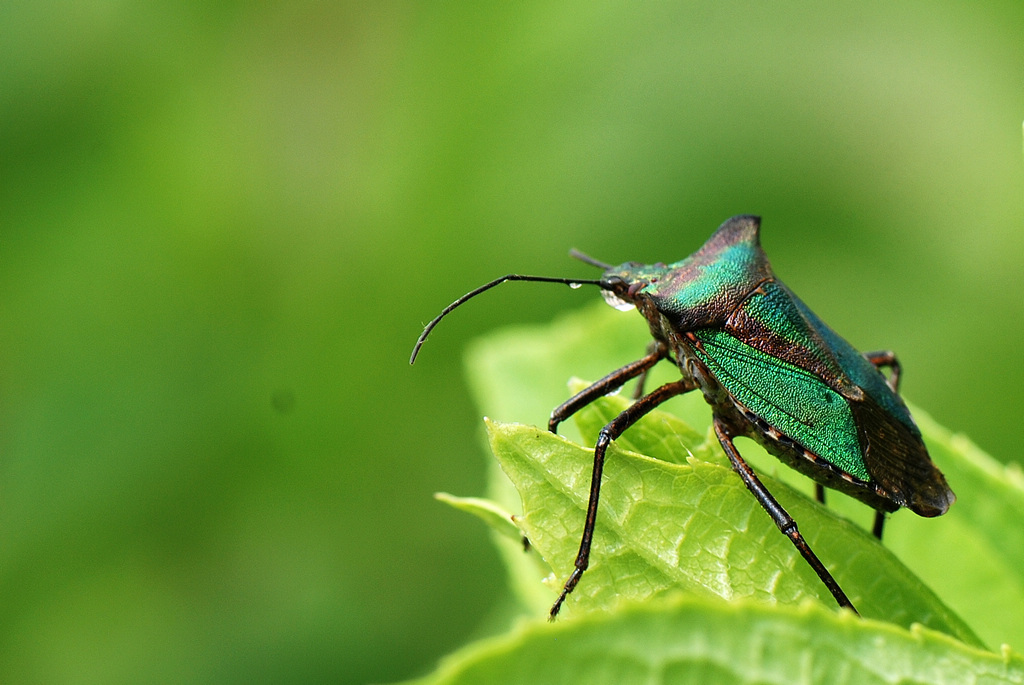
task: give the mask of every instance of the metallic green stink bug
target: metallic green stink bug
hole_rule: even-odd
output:
[[[551,413],[550,430],[588,404],[646,372],[664,358],[676,365],[683,377],[643,395],[601,430],[594,451],[594,466],[585,524],[575,567],[549,614],[554,617],[587,568],[598,508],[603,462],[608,445],[641,417],[673,396],[699,389],[712,409],[714,430],[733,467],[747,487],[843,607],[854,608],[839,585],[804,540],[792,518],[764,486],[734,446],[733,439],[744,435],[757,441],[786,464],[815,480],[819,500],[824,501],[822,485],[845,493],[876,509],[875,535],[880,538],[885,513],[905,507],[926,518],[944,514],[956,498],[938,468],[933,464],[909,411],[897,393],[900,367],[892,352],[859,353],[817,317],[794,293],[775,277],[759,242],[760,218],[739,215],[725,222],[697,252],[677,263],[647,265],[631,261],[614,267],[574,252],[574,256],[605,270],[600,280],[579,280],[510,274],[478,288],[455,301],[425,327],[412,353],[412,363],[428,334],[444,316],[470,298],[507,280],[535,281],[598,285],[609,304],[624,309],[635,307],[647,320],[654,342],[646,356],[611,373],[566,401]],[[888,380],[879,369],[890,368]]]

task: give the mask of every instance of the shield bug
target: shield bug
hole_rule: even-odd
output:
[[[649,265],[631,261],[613,267],[574,251],[572,255],[605,271],[599,280],[580,280],[511,274],[479,287],[455,301],[426,326],[412,352],[411,364],[432,329],[443,317],[469,299],[501,283],[512,280],[597,285],[608,302],[619,309],[636,308],[646,320],[654,341],[645,356],[612,372],[554,409],[549,422],[550,431],[583,407],[635,378],[641,378],[658,362],[666,359],[678,367],[682,377],[644,394],[600,431],[594,450],[594,465],[585,523],[575,566],[550,612],[553,618],[587,569],[596,522],[603,466],[608,445],[649,411],[674,396],[699,389],[712,410],[714,431],[735,472],[841,605],[856,610],[836,581],[805,541],[793,519],[765,487],[734,446],[735,437],[751,437],[786,464],[814,480],[819,501],[824,501],[824,487],[836,489],[861,501],[876,510],[875,535],[880,538],[885,514],[904,507],[926,518],[944,514],[956,498],[939,470],[931,461],[919,431],[898,392],[900,366],[891,351],[861,354],[817,317],[792,291],[776,278],[759,243],[760,217],[739,215],[726,221],[697,252],[677,263]]]

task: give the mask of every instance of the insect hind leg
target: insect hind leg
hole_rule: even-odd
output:
[[[811,549],[799,531],[796,523],[786,511],[764,486],[750,467],[741,457],[733,442],[733,436],[717,416],[714,421],[714,430],[733,467],[750,491],[769,515],[782,533],[786,535],[829,590],[839,605],[858,613],[837,582]]]
[[[886,380],[893,392],[898,392],[901,371],[901,367],[897,358],[894,352],[887,350],[863,353],[863,356],[880,371],[885,367],[890,368],[890,375]]]

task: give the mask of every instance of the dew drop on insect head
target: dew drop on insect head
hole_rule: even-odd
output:
[[[634,308],[633,304],[620,298],[610,291],[602,290],[601,293],[607,303],[611,306],[620,311],[628,311]]]
[[[575,290],[581,288],[583,284],[574,282],[571,282],[568,284],[570,288]]]

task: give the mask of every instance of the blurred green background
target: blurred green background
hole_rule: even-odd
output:
[[[904,366],[904,391],[915,402],[1004,461],[1019,459],[1024,213],[1024,5],[1016,1],[805,3],[6,3],[0,13],[0,681],[15,683],[127,683],[382,682],[416,675],[478,632],[501,601],[505,578],[482,525],[432,500],[434,490],[481,494],[486,458],[459,359],[469,339],[505,324],[539,322],[595,299],[593,291],[516,283],[489,294],[444,322],[412,369],[407,358],[420,327],[456,296],[505,272],[594,276],[592,268],[566,259],[573,245],[604,261],[673,261],[688,255],[733,213],[762,214],[764,244],[779,275],[821,316],[861,349],[895,348]]]

